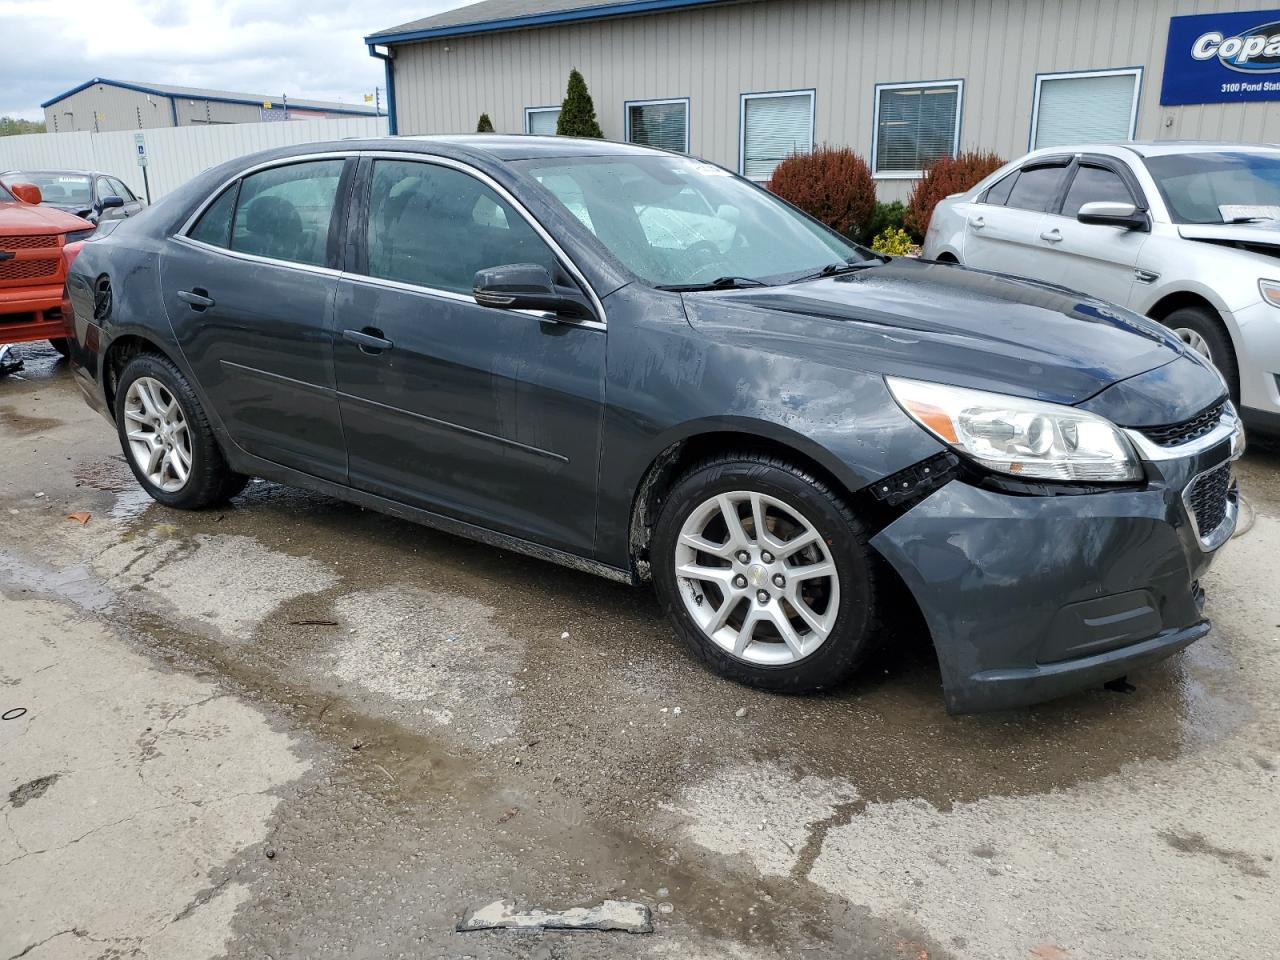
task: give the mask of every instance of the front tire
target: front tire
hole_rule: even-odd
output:
[[[51,338],[48,342],[63,359],[69,357],[70,350],[70,346],[67,338]]]
[[[1229,335],[1218,316],[1210,310],[1200,307],[1190,306],[1175,310],[1163,319],[1162,323],[1169,328],[1189,347],[1209,360],[1220,372],[1227,384],[1232,400],[1239,404],[1239,373],[1237,360]]]
[[[115,401],[115,417],[122,450],[137,480],[154,500],[172,508],[198,510],[221,503],[243,490],[248,478],[228,468],[201,404],[181,371],[167,358],[149,352],[136,355],[120,374]]]
[[[650,558],[658,597],[684,643],[718,674],[746,684],[775,691],[801,692],[833,687],[851,674],[872,646],[878,632],[876,561],[862,526],[837,493],[808,472],[781,459],[760,454],[742,453],[717,457],[690,470],[674,484],[662,508],[651,543]]]

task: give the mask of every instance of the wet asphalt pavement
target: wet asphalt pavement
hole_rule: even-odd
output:
[[[317,495],[259,482],[222,510],[187,514],[153,505],[135,485],[108,424],[89,411],[53,352],[26,346],[27,370],[0,383],[0,716],[0,760],[0,957],[53,957],[900,958],[1268,957],[1280,949],[1280,738],[1276,690],[1280,675],[1280,453],[1255,447],[1238,469],[1250,510],[1206,582],[1215,631],[1180,656],[1131,678],[1132,691],[1095,690],[1033,709],[957,719],[945,713],[928,638],[909,624],[851,685],[827,696],[779,697],[742,688],[708,675],[678,646],[650,594],[420,528]],[[654,909],[654,933],[454,933],[463,910],[503,897],[550,909],[632,898]]]

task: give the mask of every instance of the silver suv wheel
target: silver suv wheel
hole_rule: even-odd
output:
[[[782,667],[810,657],[831,635],[840,605],[839,578],[830,550],[817,528],[796,509],[773,497],[753,491],[733,491],[710,498],[689,514],[677,539],[673,560],[681,597],[691,618],[711,641],[733,657],[752,664]]]

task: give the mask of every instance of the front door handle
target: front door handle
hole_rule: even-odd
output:
[[[343,331],[343,339],[358,346],[361,351],[367,354],[374,355],[393,348],[394,342],[385,338],[382,331],[373,327],[367,327],[360,330],[347,329]]]
[[[985,220],[981,215],[968,221],[969,225],[975,229],[982,230],[985,226]]]
[[[1063,238],[1059,229],[1053,227],[1053,229],[1046,231],[1040,233],[1040,238],[1048,242],[1053,243],[1061,242]]]
[[[201,312],[215,305],[215,301],[208,296],[208,291],[202,288],[196,287],[190,291],[180,290],[177,294],[179,299],[189,304],[194,311]]]

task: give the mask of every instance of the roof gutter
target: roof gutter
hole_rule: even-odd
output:
[[[368,43],[367,47],[369,55],[384,62],[385,87],[387,95],[388,134],[392,136],[398,135],[398,129],[396,109],[394,69],[390,50],[386,53],[379,52],[374,43]]]
[[[390,44],[541,26],[627,15],[664,12],[669,10],[728,2],[730,0],[621,0],[621,2],[607,2],[584,7],[504,18],[398,32],[375,33],[364,38],[371,49],[374,44]]]

